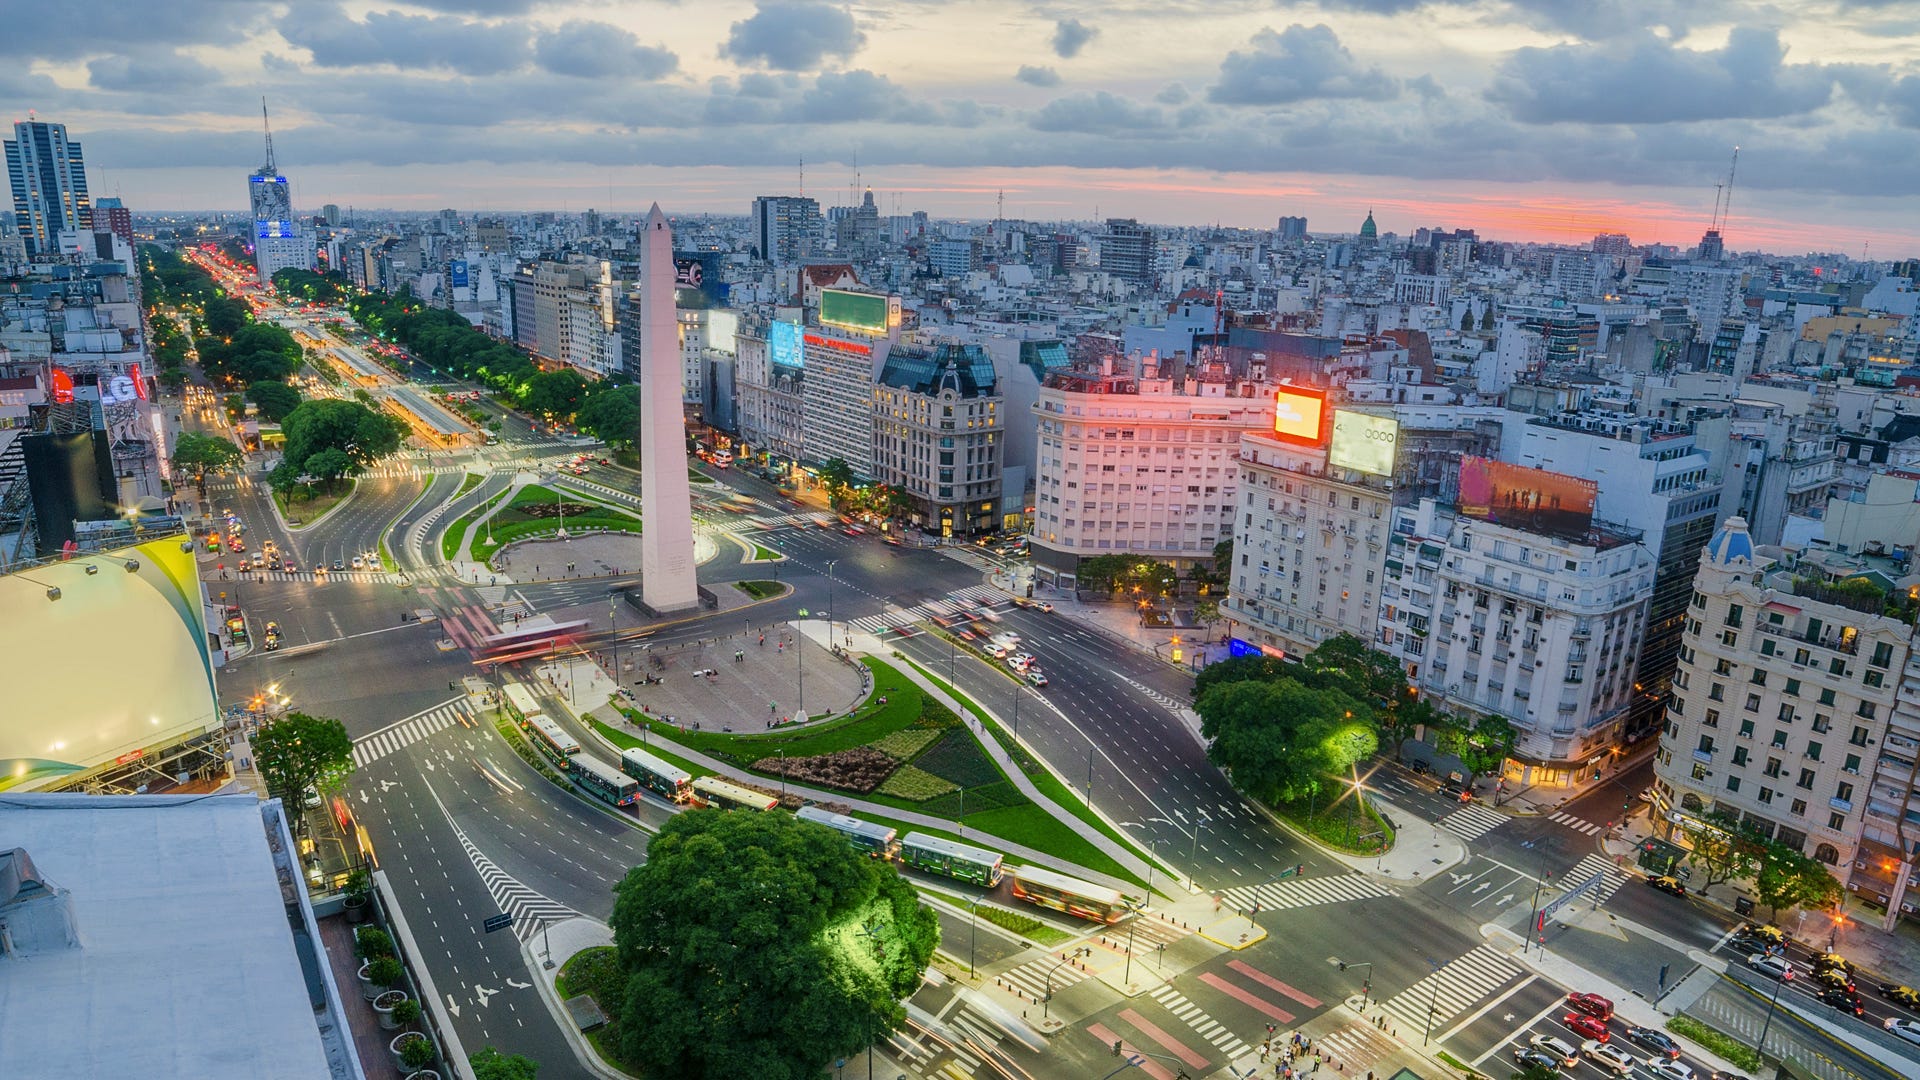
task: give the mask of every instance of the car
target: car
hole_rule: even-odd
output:
[[[885,544],[892,546],[902,546],[902,541],[897,537],[892,535],[888,535],[883,538]]]
[[[1784,931],[1776,927],[1760,924],[1745,924],[1735,934],[1735,939],[1759,943],[1768,946],[1776,947],[1783,946],[1785,942]]]
[[[1626,1032],[1627,1037],[1634,1042],[1654,1049],[1659,1052],[1656,1056],[1671,1059],[1677,1058],[1681,1051],[1676,1041],[1664,1032],[1658,1029],[1636,1026],[1629,1026]]]
[[[1811,962],[1812,969],[1816,972],[1831,970],[1840,970],[1851,975],[1854,970],[1853,965],[1844,957],[1836,953],[1823,953],[1815,956]]]
[[[342,571],[346,569],[346,565],[343,560],[336,558],[331,565],[331,570],[337,572]]]
[[[1897,1037],[1916,1045],[1920,1045],[1920,1022],[1894,1017],[1888,1017],[1883,1023],[1883,1028]]]
[[[1820,987],[1843,989],[1851,994],[1856,991],[1855,983],[1850,973],[1837,968],[1827,968],[1823,970],[1815,970],[1811,976]]]
[[[1782,957],[1761,953],[1750,954],[1747,960],[1749,967],[1774,979],[1784,979],[1792,976],[1792,965]]]
[[[1037,687],[1042,687],[1048,685],[1048,677],[1036,669],[1029,669],[1025,674],[1027,681],[1031,684]]]
[[[1426,775],[1430,776],[1433,772],[1431,764],[1424,760],[1415,759],[1409,766],[1412,772],[1418,775]]]
[[[1561,1065],[1571,1067],[1577,1065],[1580,1059],[1580,1052],[1574,1047],[1558,1037],[1549,1035],[1535,1035],[1529,1038],[1529,1043],[1532,1048],[1555,1057]]]
[[[1005,647],[991,642],[983,648],[995,659],[1005,659],[1009,654],[1009,650]]]
[[[355,570],[360,570],[365,568],[365,559],[361,556],[355,554],[350,561],[351,568]]]
[[[263,651],[277,651],[280,647],[281,637],[276,634],[268,634],[263,641]]]
[[[1568,1003],[1571,1008],[1604,1021],[1613,1018],[1614,1006],[1611,1000],[1597,994],[1576,992],[1568,995]]]
[[[267,621],[264,632],[271,635],[278,635],[281,631],[276,621]]]
[[[287,557],[282,564],[282,571],[288,573],[293,573],[297,571],[297,565],[293,559]]]
[[[1631,1075],[1636,1063],[1634,1058],[1619,1047],[1593,1040],[1582,1042],[1581,1049],[1587,1060],[1599,1070],[1623,1077]]]
[[[1832,1008],[1858,1016],[1863,1015],[1864,1011],[1863,1005],[1856,993],[1835,987],[1826,987],[1820,994],[1820,1001]]]
[[[325,562],[316,562],[314,569],[315,575],[325,575],[329,569]]]
[[[1878,988],[1879,995],[1887,1000],[1909,1009],[1920,1011],[1920,991],[1904,985],[1889,983],[1883,983]]]
[[[1691,1066],[1678,1060],[1663,1058],[1649,1058],[1646,1062],[1646,1067],[1654,1076],[1670,1080],[1695,1080],[1695,1072]]]
[[[1563,1022],[1577,1034],[1590,1041],[1601,1043],[1609,1042],[1611,1037],[1605,1021],[1581,1012],[1573,1012],[1563,1016]]]
[[[1515,1047],[1514,1056],[1517,1065],[1524,1069],[1531,1067],[1557,1072],[1562,1066],[1562,1062],[1551,1054],[1529,1047]]]
[[[844,527],[842,530],[843,534],[852,537],[858,537],[864,533],[864,529],[857,525]]]
[[[1470,790],[1464,782],[1455,778],[1449,778],[1442,783],[1440,790],[1442,794],[1453,796],[1470,796]]]
[[[1647,878],[1648,885],[1657,890],[1676,896],[1683,897],[1687,895],[1686,887],[1674,877],[1665,875]]]

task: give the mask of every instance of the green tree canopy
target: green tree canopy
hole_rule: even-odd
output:
[[[1323,790],[1334,777],[1374,750],[1367,708],[1339,691],[1312,688],[1290,678],[1264,681],[1237,681],[1211,687],[1196,702],[1210,759],[1230,773],[1236,785],[1252,796],[1269,802],[1295,802]]]
[[[831,1060],[883,1037],[904,1019],[900,1001],[917,987],[939,937],[936,919],[888,864],[867,858],[830,829],[790,817],[702,810],[676,816],[650,841],[647,863],[630,871],[618,887],[612,921],[617,959],[628,980],[618,1014],[621,1053],[648,1075],[696,1078],[752,1077],[758,1080],[816,1080]]]
[[[284,382],[272,381],[260,381],[249,386],[247,397],[258,407],[261,417],[270,423],[279,423],[299,405],[302,399],[299,392]]]
[[[1195,678],[1192,695],[1196,700],[1214,686],[1247,681],[1268,681],[1290,676],[1297,672],[1299,665],[1276,657],[1261,655],[1234,656],[1208,665]]]
[[[1758,861],[1765,849],[1765,841],[1753,834],[1734,817],[1721,811],[1713,811],[1699,820],[1683,816],[1681,827],[1691,846],[1685,861],[1702,874],[1700,888],[1708,888],[1726,881],[1751,877],[1758,868]]]
[[[504,1055],[489,1044],[468,1058],[475,1080],[535,1080],[538,1069],[538,1063],[522,1055]]]
[[[352,743],[341,721],[294,712],[261,726],[251,739],[255,761],[272,797],[280,798],[291,821],[297,824],[305,814],[304,792],[310,787],[321,793],[335,788],[353,768]]]
[[[820,481],[826,489],[830,500],[839,500],[857,481],[850,464],[843,459],[834,457],[823,462],[818,471]]]
[[[1775,841],[1769,841],[1758,860],[1753,887],[1755,898],[1769,907],[1771,919],[1777,919],[1780,911],[1797,907],[1813,910],[1831,908],[1840,901],[1841,885],[1824,865],[1797,849]]]
[[[317,478],[330,487],[341,478],[347,475],[357,467],[345,451],[330,447],[311,454],[301,463],[304,472]]]
[[[383,412],[378,412],[363,403],[329,398],[304,401],[284,418],[282,425],[286,440],[285,460],[304,465],[311,456],[323,450],[336,449],[344,452],[353,465],[365,468],[399,449],[406,430],[400,421]]]
[[[598,387],[588,397],[578,413],[577,419],[582,429],[613,448],[630,448],[637,441],[640,416],[639,387],[631,385]]]
[[[243,452],[228,438],[183,431],[177,438],[171,461],[174,468],[193,473],[197,483],[204,483],[205,475],[223,473],[239,468],[245,460]]]
[[[559,370],[540,372],[527,380],[521,403],[526,409],[535,413],[562,418],[572,418],[586,396],[588,385],[584,377],[570,367]]]
[[[1499,771],[1517,739],[1517,731],[1506,717],[1490,714],[1471,719],[1441,716],[1435,713],[1437,732],[1436,747],[1443,753],[1456,756],[1473,775],[1487,775]]]

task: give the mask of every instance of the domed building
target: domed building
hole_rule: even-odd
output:
[[[1367,216],[1360,227],[1359,232],[1359,242],[1364,245],[1371,245],[1377,243],[1378,235],[1377,226],[1370,209]]]

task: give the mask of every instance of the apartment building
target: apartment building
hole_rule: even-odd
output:
[[[908,525],[943,536],[966,536],[995,532],[1000,524],[1004,398],[999,394],[993,361],[980,346],[949,343],[933,346],[902,342],[890,349],[873,391],[875,479],[904,489],[912,504],[906,515]]]
[[[1071,588],[1081,558],[1127,552],[1180,566],[1211,560],[1215,544],[1232,535],[1241,435],[1274,429],[1274,386],[1240,375],[1223,363],[1164,371],[1158,360],[1108,355],[1096,367],[1048,374],[1034,404],[1039,440],[1032,547],[1039,580]]]
[[[1716,533],[1700,558],[1656,767],[1656,818],[1676,835],[1722,811],[1828,865],[1844,884],[1860,860],[1872,791],[1880,789],[1871,853],[1886,853],[1889,838],[1908,850],[1906,816],[1913,773],[1894,762],[1881,780],[1881,756],[1913,758],[1919,726],[1903,717],[1899,743],[1889,741],[1899,689],[1911,666],[1913,627],[1877,593],[1857,586],[1838,587],[1844,579],[1823,558],[1755,546],[1744,519],[1733,516]]]

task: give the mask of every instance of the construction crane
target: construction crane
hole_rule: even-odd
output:
[[[1740,146],[1734,146],[1728,175],[1724,184],[1716,184],[1716,205],[1711,228],[1717,231],[1730,219],[1730,210]],[[1721,198],[1724,191],[1724,202]]]

